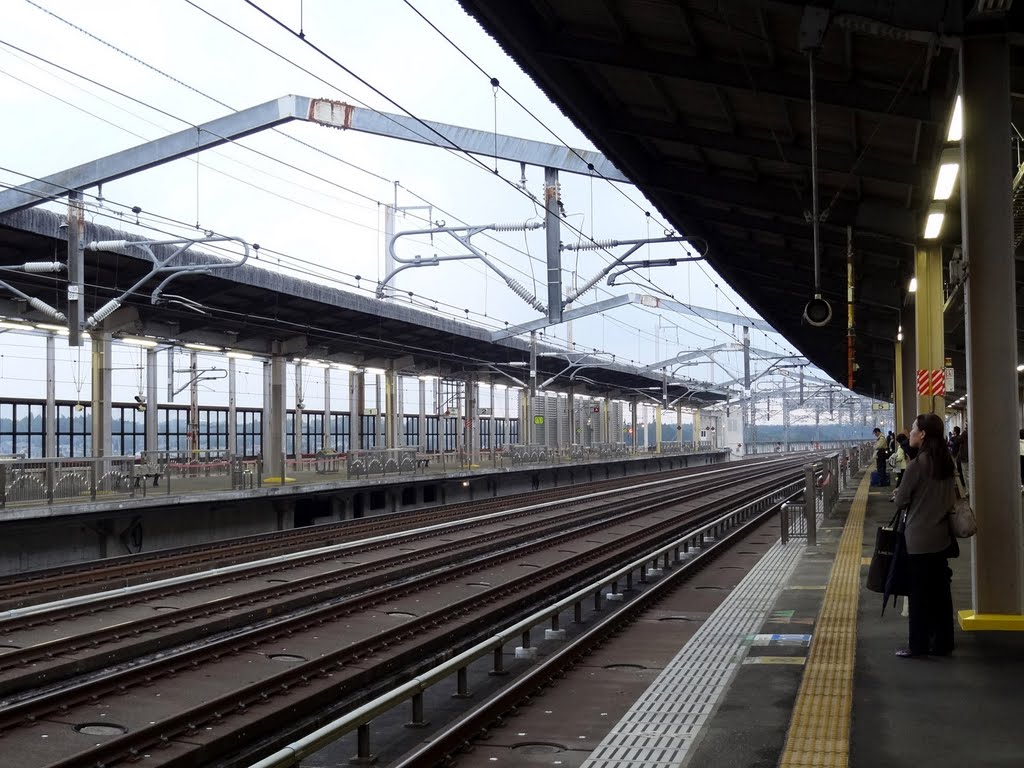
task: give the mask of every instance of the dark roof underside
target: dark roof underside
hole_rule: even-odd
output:
[[[957,36],[961,35],[963,11],[958,3],[839,1],[832,15],[815,60],[821,253],[821,291],[834,310],[831,324],[819,329],[802,321],[803,308],[813,293],[811,134],[808,59],[799,46],[806,3],[781,1],[617,0],[459,0],[552,99],[669,219],[680,233],[709,242],[708,262],[770,323],[835,380],[847,383],[847,247],[849,230],[854,254],[856,392],[888,399],[893,391],[894,341],[920,235],[958,81]],[[963,373],[963,323],[947,314],[947,349]],[[958,216],[948,216],[943,238],[947,258],[960,237]],[[1024,117],[1017,93],[1013,87],[1015,120]],[[1021,67],[1018,49],[1014,49],[1012,79]],[[1017,27],[1017,6],[1007,21]]]

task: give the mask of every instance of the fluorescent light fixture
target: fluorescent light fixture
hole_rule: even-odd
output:
[[[918,285],[916,276],[912,276],[908,288],[909,292],[913,293],[917,291]]]
[[[419,374],[418,379],[422,381],[428,381],[435,380],[439,379],[439,376],[431,374],[425,374],[420,376]]]
[[[960,95],[957,95],[954,106],[947,134],[947,142],[961,142],[963,129],[962,120],[962,101]]]
[[[329,367],[329,364],[325,362],[313,359],[300,359],[295,362],[305,365],[306,366],[320,368],[325,368]]]
[[[159,344],[156,340],[152,339],[133,337],[124,337],[120,339],[123,343],[136,346],[150,348],[155,347]]]
[[[249,353],[244,352],[232,351],[228,351],[225,355],[229,358],[237,359],[250,360],[254,359],[254,355]]]
[[[923,239],[935,239],[940,235],[944,219],[944,213],[940,212],[933,212],[928,214]]]
[[[1016,370],[1019,372],[1024,372],[1024,365],[1017,365]]]
[[[32,330],[32,327],[26,324],[7,321],[0,321],[0,328],[15,330]]]
[[[218,352],[222,350],[222,347],[199,343],[186,343],[182,346],[189,349],[200,351]]]
[[[899,331],[897,335],[897,341],[902,342],[903,340],[903,335],[902,331]]]
[[[366,367],[362,369],[363,373],[374,375],[383,375],[386,373],[384,369],[370,367]]]
[[[951,195],[955,187],[958,174],[959,166],[959,162],[944,162],[939,169],[934,189],[933,196],[933,200],[947,200]]]
[[[349,364],[343,363],[331,363],[332,367],[338,370],[347,371],[354,371],[358,369],[354,366]]]
[[[34,325],[38,329],[47,331],[58,332],[67,332],[68,329],[64,326],[49,324],[42,323],[38,323]]]

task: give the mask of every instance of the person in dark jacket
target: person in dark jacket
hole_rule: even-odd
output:
[[[909,609],[909,647],[895,652],[898,657],[914,657],[951,654],[954,647],[952,602],[950,587],[951,573],[945,554],[953,543],[950,532],[948,517],[954,502],[954,463],[945,444],[942,421],[936,414],[921,414],[916,417],[909,435],[910,446],[918,449],[918,456],[909,462],[895,499],[898,508],[906,507],[904,530],[910,580]]]

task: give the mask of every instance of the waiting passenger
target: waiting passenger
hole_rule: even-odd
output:
[[[909,446],[908,440],[905,434],[901,433],[895,438],[896,447],[894,452],[888,459],[888,464],[892,468],[895,475],[895,488],[892,495],[893,500],[895,498],[896,490],[898,489],[907,465],[907,458],[906,450]]]
[[[1021,429],[1019,434],[1020,440],[1020,468],[1021,486],[1021,490],[1024,491],[1024,429]]]
[[[903,530],[905,538],[909,576],[909,647],[895,651],[896,655],[904,658],[930,655],[950,655],[954,649],[953,614],[950,584],[952,572],[948,567],[947,556],[956,543],[951,537],[948,518],[954,502],[954,464],[944,441],[942,420],[936,414],[919,414],[913,423],[909,438],[909,445],[919,449],[918,457],[908,463],[903,481],[897,490],[895,500],[898,507],[905,507]]]

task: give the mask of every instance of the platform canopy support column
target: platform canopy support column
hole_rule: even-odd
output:
[[[684,442],[684,437],[682,419],[682,406],[677,404],[676,409],[677,440],[680,452],[682,451]],[[695,443],[698,439],[698,435],[695,431],[693,437]]]
[[[364,374],[360,369],[349,372],[349,398],[350,408],[349,431],[349,451],[356,451],[362,449],[362,417],[365,412],[365,397]]]
[[[637,399],[633,398],[630,402],[631,428],[632,442],[632,452],[637,454],[639,437],[638,430],[638,411],[639,405]]]
[[[92,425],[92,453],[96,456],[110,456],[112,449],[111,422],[111,408],[112,386],[111,378],[112,360],[112,343],[110,331],[98,330],[90,332],[92,343],[91,415]]]
[[[464,424],[464,445],[466,455],[471,463],[479,463],[480,450],[479,429],[479,384],[475,377],[470,376],[465,383],[466,389]]]
[[[56,432],[57,417],[56,410],[55,348],[55,333],[49,333],[46,340],[46,401],[45,424],[45,437],[44,456],[53,458],[57,455]]]
[[[427,452],[426,417],[426,389],[427,381],[421,378],[418,382],[418,447],[421,452]]]
[[[662,439],[662,404],[655,405],[655,451],[659,454],[661,453]]]
[[[903,373],[901,393],[902,399],[902,422],[897,422],[896,429],[897,434],[902,431],[908,434],[911,423],[916,416],[916,373],[915,368],[917,352],[916,319],[916,308],[912,302],[903,308],[902,316],[903,339],[899,346]]]
[[[941,371],[944,366],[944,322],[943,265],[941,247],[934,242],[917,246],[915,257],[915,275],[917,282],[915,319],[916,337],[916,363],[915,380],[920,371],[927,371],[929,379],[934,371]],[[915,400],[916,413],[935,413],[941,418],[945,418],[945,397],[918,393]]]
[[[701,439],[702,417],[701,411],[699,409],[694,411],[693,416],[693,433],[692,437],[695,448],[699,448]]]
[[[1022,529],[1018,463],[1017,376],[1015,269],[1012,231],[1011,172],[1008,155],[1011,128],[1010,89],[1010,52],[1007,34],[988,32],[964,35],[960,51],[963,118],[961,203],[967,275],[965,290],[969,454],[971,470],[969,481],[971,500],[978,519],[978,533],[973,539],[973,606],[975,613],[1014,615],[1018,620],[1024,609],[1022,582]]]
[[[156,452],[158,448],[158,421],[159,409],[158,354],[156,349],[151,348],[146,350],[146,378],[145,447],[147,452]],[[229,430],[233,428],[234,421],[229,412]],[[234,450],[234,440],[229,440],[229,450]],[[151,460],[155,460],[155,454]]]
[[[526,445],[532,445],[535,441],[534,410],[535,399],[529,389],[523,389],[521,395],[522,395],[520,412],[520,441]]]
[[[238,414],[238,390],[237,386],[238,380],[237,360],[232,357],[227,357],[227,453],[232,456],[238,452],[239,425]]]
[[[383,377],[381,373],[376,373],[374,376],[374,407],[373,422],[374,448],[382,448],[386,446],[385,425],[382,417],[384,397],[382,397],[383,385]]]
[[[385,417],[386,447],[393,450],[399,446],[399,432],[400,420],[398,391],[399,385],[399,378],[394,365],[390,363],[384,374],[385,386]]]
[[[323,450],[336,450],[335,446],[332,442],[331,405],[331,370],[329,367],[322,369],[324,386],[323,395],[323,403],[322,446]]]
[[[263,460],[265,477],[282,479],[285,474],[284,454],[285,450],[286,421],[287,367],[286,358],[281,355],[273,355],[269,363],[270,375],[269,400],[265,405]]]

